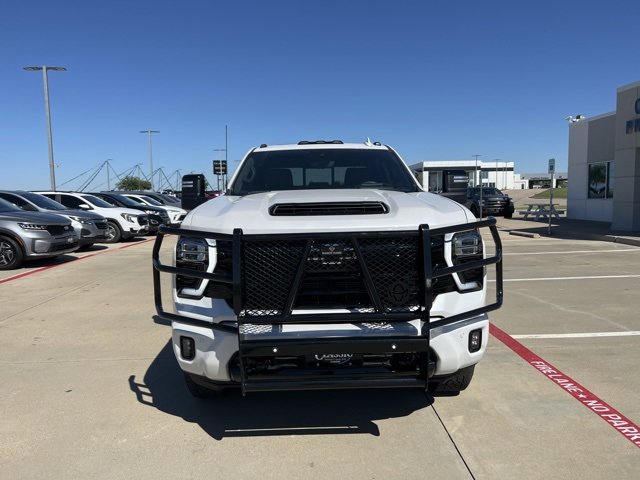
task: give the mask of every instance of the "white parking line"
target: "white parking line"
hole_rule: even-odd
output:
[[[536,252],[507,253],[503,253],[504,256],[533,255],[542,255],[565,254],[574,254],[597,253],[608,253],[631,252],[640,252],[640,248],[636,248],[634,249],[622,249],[600,250],[588,250],[566,251],[558,251]]]
[[[636,274],[631,274],[629,275],[622,275],[600,276],[592,276],[570,277],[553,277],[531,278],[509,279],[504,279],[503,282],[521,282],[544,281],[556,281],[579,280],[606,279],[634,278],[640,278],[640,275]],[[495,280],[489,280],[489,282],[495,282]]]
[[[619,332],[602,332],[580,333],[556,334],[536,334],[510,335],[516,339],[552,339],[575,338],[584,338],[607,337],[640,336],[640,331],[621,331]]]

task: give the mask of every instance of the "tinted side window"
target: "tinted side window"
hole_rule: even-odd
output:
[[[111,198],[107,196],[105,196],[98,194],[94,194],[94,195],[103,200],[109,204],[113,206],[119,206],[117,202]]]
[[[66,207],[74,209],[80,209],[80,205],[83,204],[87,204],[80,199],[70,195],[66,195],[62,194],[60,196],[59,202],[66,206]]]
[[[18,197],[15,196],[11,194],[4,193],[0,193],[0,198],[1,198],[21,208],[23,207],[23,205],[27,202],[25,202]]]

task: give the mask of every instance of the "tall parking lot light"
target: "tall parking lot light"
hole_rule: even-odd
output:
[[[50,70],[55,71],[66,71],[66,67],[53,67],[44,65],[46,66],[36,66],[22,67],[27,71],[38,71],[42,70],[43,74],[44,90],[45,113],[46,117],[46,124],[48,139],[48,150],[49,158],[50,180],[52,192],[56,190],[55,172],[54,155],[53,151],[52,132],[51,122],[50,105],[48,87],[48,76],[47,72]]]
[[[155,133],[159,133],[159,131],[153,130],[144,130],[139,132],[148,134],[149,148],[150,175],[151,185],[151,190],[155,192],[154,183],[154,178],[153,159],[152,136]]]
[[[483,197],[482,186],[482,177],[481,168],[480,170],[480,174],[478,178],[477,177],[477,182],[479,181],[480,190],[479,188],[480,197],[480,207],[479,205],[480,213],[480,218],[481,220],[483,215],[482,210],[483,210],[482,201]],[[473,157],[475,157],[475,163],[476,175],[478,175],[478,158],[483,155],[478,154],[474,154]],[[477,187],[478,183],[476,183]]]

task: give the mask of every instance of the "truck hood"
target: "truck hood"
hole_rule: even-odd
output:
[[[182,223],[182,228],[187,228],[231,234],[235,228],[240,228],[246,234],[318,232],[339,232],[413,230],[420,224],[428,224],[430,228],[436,228],[474,221],[467,209],[454,201],[426,192],[416,192],[408,193],[384,190],[348,189],[338,190],[315,190],[267,192],[243,196],[222,196],[208,201],[190,212]],[[270,214],[271,207],[281,204],[334,203],[337,202],[383,202],[388,209],[388,213],[347,215],[316,215],[274,216]]]

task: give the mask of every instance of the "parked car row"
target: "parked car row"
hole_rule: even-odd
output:
[[[163,204],[155,200],[155,192],[99,192],[93,193],[79,192],[0,190],[0,270],[16,268],[25,260],[58,256],[83,248],[89,248],[95,243],[112,243],[156,232],[161,223],[178,227],[187,212],[179,208],[179,201],[164,199],[168,204]]]

